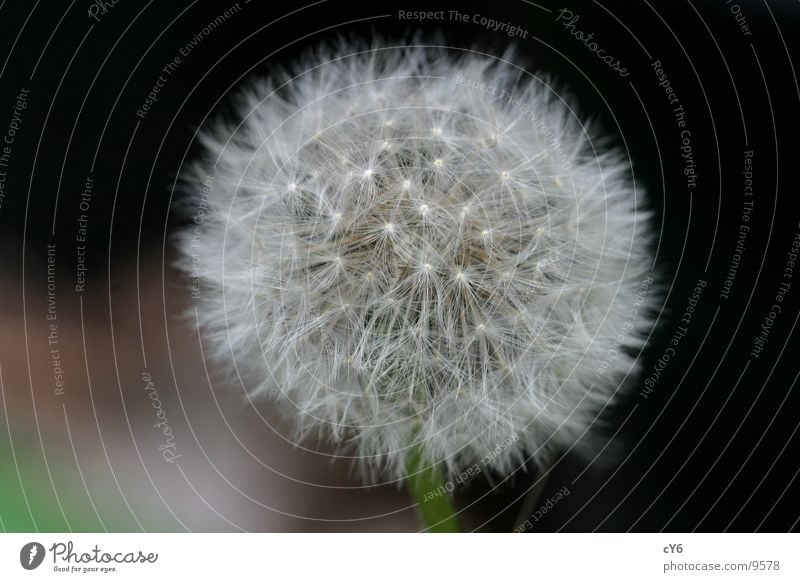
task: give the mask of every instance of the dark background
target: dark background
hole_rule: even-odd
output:
[[[175,175],[198,151],[193,135],[209,119],[232,115],[225,97],[251,74],[266,74],[324,40],[343,35],[395,44],[417,29],[434,42],[498,55],[516,43],[519,65],[553,75],[576,95],[583,115],[596,117],[631,158],[636,180],[646,191],[661,231],[655,268],[665,283],[666,306],[642,359],[646,377],[665,350],[698,280],[708,281],[686,335],[648,398],[639,395],[642,378],[632,380],[631,396],[609,416],[621,428],[612,441],[617,461],[591,464],[568,455],[553,468],[541,500],[567,485],[572,493],[532,526],[532,531],[782,531],[799,529],[800,453],[797,333],[799,269],[758,359],[749,355],[776,294],[792,239],[800,232],[795,149],[800,93],[794,64],[800,27],[800,3],[776,1],[522,2],[322,2],[300,10],[302,4],[251,1],[197,46],[171,76],[145,120],[136,115],[161,70],[198,31],[232,5],[229,1],[120,2],[93,20],[87,14],[91,2],[4,2],[0,7],[0,130],[5,133],[19,88],[30,88],[29,105],[13,147],[0,217],[2,365],[8,442],[0,444],[6,501],[4,529],[200,529],[414,529],[412,510],[397,491],[364,493],[343,465],[336,480],[324,471],[285,476],[302,463],[319,465],[318,453],[268,443],[283,431],[267,428],[251,410],[241,422],[247,448],[274,470],[273,447],[286,448],[274,489],[259,485],[264,467],[247,454],[235,462],[221,443],[217,452],[231,463],[227,470],[189,426],[220,424],[220,405],[229,423],[237,424],[237,405],[191,394],[202,366],[195,339],[174,317],[189,300],[180,278],[170,267],[172,252],[165,240],[182,218],[170,213]],[[142,438],[128,419],[142,408],[139,374],[151,368],[177,422],[199,453],[191,474],[176,477],[174,468],[133,454]],[[473,528],[509,531],[533,476],[530,472],[509,483],[474,482],[459,495]],[[70,389],[64,404],[53,394],[45,334],[46,244],[57,244],[58,299]],[[686,112],[698,175],[696,188],[686,189],[678,128],[650,63],[659,59]],[[512,39],[472,23],[399,21],[398,10],[457,10],[513,23],[529,31],[528,39]],[[754,204],[746,245],[728,299],[719,297],[734,251],[742,211],[744,150],[753,150]],[[74,293],[75,236],[80,196],[87,174],[96,181],[90,208],[87,291]],[[631,74],[623,79],[607,67],[554,19],[561,7],[581,16],[577,29],[594,32],[597,43],[624,62]],[[310,483],[302,504],[278,511],[299,516],[271,522],[276,500],[294,495],[294,478]],[[40,504],[10,520],[29,481],[41,478]],[[31,468],[14,469],[14,435],[31,446]],[[118,434],[119,452],[96,449],[97,435]],[[67,426],[84,435],[84,448],[63,449]],[[72,506],[93,507],[99,521],[82,521],[69,514]],[[230,513],[221,508],[237,488],[250,491]],[[738,5],[752,35],[744,35],[731,9]],[[46,520],[54,498],[64,519]],[[394,512],[409,517],[403,522],[374,517]],[[360,506],[361,494],[375,497],[369,512]],[[196,505],[208,518],[186,519]],[[65,463],[48,479],[54,457]],[[132,471],[120,484],[117,471]]]

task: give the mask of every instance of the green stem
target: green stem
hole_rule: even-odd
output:
[[[440,533],[453,533],[459,531],[458,521],[456,517],[454,507],[441,472],[436,465],[425,466],[419,445],[414,445],[407,461],[407,477],[406,484],[418,506],[418,510],[426,527],[426,531]]]

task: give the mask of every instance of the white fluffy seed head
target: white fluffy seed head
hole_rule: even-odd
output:
[[[594,151],[591,136],[548,84],[500,60],[429,48],[358,49],[341,45],[279,79],[253,81],[239,101],[242,123],[229,127],[220,125],[202,135],[209,156],[192,169],[190,181],[198,191],[210,181],[201,228],[191,227],[181,239],[182,266],[202,283],[198,308],[207,347],[219,361],[235,365],[252,394],[272,398],[293,418],[301,436],[317,432],[351,448],[372,477],[379,467],[402,479],[411,443],[419,443],[426,460],[441,463],[452,477],[474,464],[506,474],[527,458],[542,462],[574,443],[613,397],[621,377],[631,370],[633,360],[624,347],[637,347],[645,318],[631,319],[639,285],[648,272],[645,216],[637,208],[625,158],[613,150]]]

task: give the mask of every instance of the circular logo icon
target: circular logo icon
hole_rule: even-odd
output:
[[[45,557],[45,549],[43,545],[37,542],[29,542],[23,546],[20,552],[20,562],[23,568],[27,570],[32,570],[38,567],[43,561]]]

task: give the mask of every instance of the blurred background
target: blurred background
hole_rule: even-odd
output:
[[[406,492],[393,484],[365,487],[347,460],[322,442],[293,442],[290,428],[267,403],[245,404],[240,387],[206,365],[201,339],[183,315],[192,306],[189,283],[172,266],[171,234],[187,219],[173,212],[175,178],[198,151],[194,133],[211,120],[233,116],[226,97],[252,74],[266,75],[310,47],[340,34],[398,43],[416,30],[435,42],[499,55],[515,44],[521,66],[553,75],[576,95],[582,114],[597,120],[630,157],[636,181],[646,190],[661,233],[655,265],[667,288],[665,308],[642,356],[643,377],[632,379],[628,398],[606,416],[608,446],[595,460],[566,455],[555,464],[546,481],[524,467],[508,480],[481,474],[456,493],[465,529],[508,532],[528,519],[527,531],[785,531],[799,528],[800,458],[797,334],[799,276],[785,278],[800,225],[794,157],[800,95],[795,65],[800,4],[788,2],[624,2],[321,2],[305,4],[215,1],[126,3],[70,2],[29,3],[19,0],[0,4],[0,261],[0,530],[18,531],[415,531],[422,528]],[[691,135],[693,180],[688,176],[683,137],[659,68],[680,100]],[[468,22],[441,19],[420,23],[399,18],[399,11],[425,10],[467,13]],[[707,283],[678,347],[668,352],[698,281]],[[574,31],[583,31],[628,68],[626,77],[605,64]],[[159,74],[182,50],[185,54],[147,111],[141,110]],[[515,38],[483,26],[476,14],[521,28]],[[546,511],[540,509],[564,487],[570,493]],[[745,197],[745,170],[752,171],[753,197]],[[209,34],[201,32],[226,13]]]

